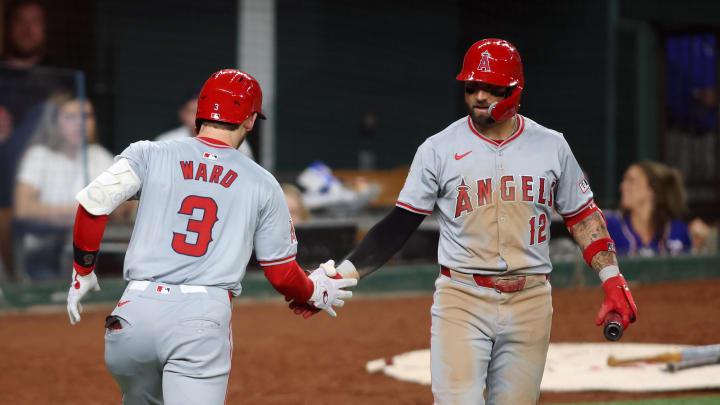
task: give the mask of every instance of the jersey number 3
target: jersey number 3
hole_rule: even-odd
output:
[[[212,241],[212,229],[217,219],[217,203],[211,198],[191,195],[187,197],[182,201],[180,209],[177,213],[190,216],[193,214],[194,209],[203,209],[203,215],[200,220],[188,219],[187,231],[192,232],[197,234],[197,239],[194,244],[187,243],[188,234],[173,232],[172,246],[175,251],[181,254],[197,257],[203,256],[207,251],[209,243]]]

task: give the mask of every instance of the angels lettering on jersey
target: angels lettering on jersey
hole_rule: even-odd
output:
[[[501,177],[499,181],[494,181],[494,177],[475,180],[477,192],[473,193],[463,177],[456,187],[457,193],[456,202],[455,219],[466,213],[470,213],[475,209],[493,203],[493,192],[499,192],[499,199],[503,201],[519,201],[534,202],[541,205],[553,206],[553,190],[556,184],[543,177],[537,177],[521,175],[519,176],[508,175]],[[533,195],[533,189],[538,189],[537,195]],[[498,187],[494,188],[495,183]]]

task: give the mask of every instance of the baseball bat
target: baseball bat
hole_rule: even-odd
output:
[[[622,322],[622,318],[620,314],[614,311],[610,311],[605,317],[603,325],[603,332],[606,339],[610,341],[618,341],[622,337],[623,331]]]
[[[653,363],[676,362],[676,363],[685,362],[690,362],[695,360],[706,361],[713,358],[720,358],[720,344],[715,345],[710,345],[689,347],[678,351],[667,352],[650,356],[637,357],[631,358],[619,359],[614,356],[609,356],[607,360],[608,366],[614,367],[638,362]]]
[[[609,356],[607,359],[607,365],[611,367],[623,366],[624,365],[641,362],[650,363],[662,363],[674,361],[679,363],[682,359],[681,352],[677,351],[678,352],[669,352],[658,354],[659,355],[619,359],[614,356]]]
[[[684,369],[702,366],[720,363],[720,357],[712,356],[713,357],[691,359],[677,362],[676,361],[672,361],[667,364],[666,370],[673,373]]]

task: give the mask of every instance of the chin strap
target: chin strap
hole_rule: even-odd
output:
[[[511,95],[502,101],[491,104],[488,111],[491,117],[497,122],[504,121],[511,118],[517,113],[523,88],[522,86],[516,86]]]

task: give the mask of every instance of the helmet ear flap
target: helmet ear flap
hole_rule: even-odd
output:
[[[522,92],[522,86],[517,85],[512,91],[510,96],[501,101],[493,103],[489,108],[488,113],[496,122],[504,121],[510,118],[516,114],[518,110]]]

